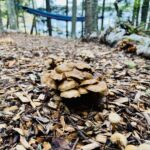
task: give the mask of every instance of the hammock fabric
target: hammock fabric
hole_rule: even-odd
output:
[[[19,7],[20,7],[27,12],[31,14],[37,15],[40,16],[49,18],[63,21],[72,21],[72,17],[70,16],[66,16],[55,14],[45,11],[31,8],[19,5]],[[85,21],[85,17],[77,17],[76,20],[77,21],[81,22]],[[101,18],[103,17],[99,17],[99,19]]]

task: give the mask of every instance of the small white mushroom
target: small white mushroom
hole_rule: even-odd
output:
[[[109,120],[112,125],[112,130],[114,131],[117,124],[120,123],[121,119],[120,115],[116,114],[118,113],[112,112],[111,112],[108,117]]]
[[[118,133],[114,133],[111,137],[110,139],[112,143],[116,144],[120,147],[123,148],[121,147],[126,147],[127,143],[127,138],[122,134]]]
[[[146,143],[139,145],[139,146],[137,150],[150,150],[150,144],[147,144]]]
[[[131,145],[127,145],[125,149],[126,150],[137,150],[137,146]]]

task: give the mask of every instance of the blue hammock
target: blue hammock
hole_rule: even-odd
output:
[[[54,14],[43,10],[35,9],[19,5],[16,6],[20,7],[27,12],[31,14],[37,15],[40,16],[49,18],[63,21],[72,21],[72,17],[70,16],[65,16],[57,14]],[[81,22],[85,21],[85,17],[77,17],[76,20],[77,21]],[[98,17],[100,19],[103,17]]]

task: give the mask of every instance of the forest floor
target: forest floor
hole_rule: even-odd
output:
[[[18,149],[16,150],[31,149],[46,150],[51,149],[55,150],[86,149],[90,149],[111,150],[118,150],[122,149],[118,145],[111,143],[110,138],[113,132],[108,117],[111,111],[118,113],[122,118],[120,123],[116,126],[115,131],[119,132],[127,137],[128,144],[132,144],[137,146],[143,143],[150,142],[150,60],[141,57],[134,54],[125,53],[124,51],[118,51],[100,44],[90,42],[86,43],[79,40],[66,40],[57,38],[36,36],[14,33],[0,35],[0,149]],[[77,111],[72,105],[69,113],[64,109],[54,109],[48,106],[47,102],[51,97],[47,89],[41,85],[40,78],[41,72],[47,70],[47,65],[45,61],[52,57],[58,59],[82,60],[88,63],[101,75],[102,79],[106,81],[109,90],[108,94],[104,99],[104,107],[102,108],[96,109],[92,106],[88,109]]]

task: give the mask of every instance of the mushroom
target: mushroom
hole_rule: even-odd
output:
[[[121,119],[121,117],[117,114],[118,113],[112,112],[108,115],[110,116],[108,117],[110,122],[112,125],[112,130],[114,131],[117,124],[120,123]]]
[[[53,63],[53,59],[49,59],[44,62],[46,63],[44,63],[47,68],[49,68],[52,63]]]
[[[61,72],[61,74],[56,72],[55,70],[52,70],[50,74],[50,77],[55,80],[59,80],[59,81],[63,80],[64,76]]]
[[[75,78],[81,80],[85,79],[84,78],[84,76],[82,72],[76,69],[71,70],[73,71],[65,72],[65,75],[68,79],[70,77]]]
[[[100,81],[98,84],[90,85],[86,86],[86,89],[92,92],[97,92],[103,94],[108,90],[107,87],[106,83],[104,81]]]
[[[84,88],[81,87],[78,89],[80,94],[82,95],[83,94],[87,94],[89,92]]]
[[[60,96],[64,98],[75,98],[80,97],[80,94],[78,90],[73,89],[71,90],[66,91],[62,92],[61,92]]]
[[[59,73],[61,73],[73,70],[73,66],[69,65],[68,65],[65,63],[64,63],[60,65],[55,68],[55,70]]]
[[[83,75],[85,79],[92,79],[93,77],[93,75],[91,73],[87,72],[83,72]]]
[[[80,70],[82,70],[86,69],[91,70],[91,66],[89,64],[81,62],[77,62],[76,64],[76,68]]]
[[[120,147],[122,148],[126,147],[127,143],[127,138],[122,134],[118,133],[114,133],[111,137],[110,139],[112,143],[116,144]]]
[[[98,97],[96,96],[101,96],[100,94],[104,95],[107,90],[107,86],[105,82],[104,81],[100,81],[94,77],[94,73],[90,65],[83,62],[71,62],[71,60],[70,60],[63,62],[60,66],[57,62],[56,64],[57,57],[56,59],[55,56],[52,59],[54,63],[55,68],[50,71],[50,73],[46,74],[46,78],[42,76],[41,78],[41,82],[45,84],[52,89],[56,89],[57,91],[53,96],[53,100],[56,101],[63,100],[64,98],[68,99],[75,98],[79,97],[85,94],[93,94],[96,99]],[[56,93],[56,96],[58,92],[59,94],[60,97],[54,97],[54,96]]]
[[[50,77],[50,73],[46,73],[48,72],[44,73],[41,75],[41,83],[47,86],[51,89],[56,89],[57,87],[55,81]]]
[[[89,80],[85,80],[81,82],[81,86],[85,85],[89,85],[93,84],[98,83],[98,80],[94,79],[87,79]]]
[[[72,80],[68,81],[69,80],[66,80],[62,82],[58,87],[59,90],[62,91],[66,91],[74,88],[78,86],[78,83],[76,81]]]
[[[125,148],[125,150],[137,150],[137,146],[131,145],[127,145]]]
[[[150,150],[150,144],[142,143],[144,144],[139,145],[137,149],[138,150]]]

